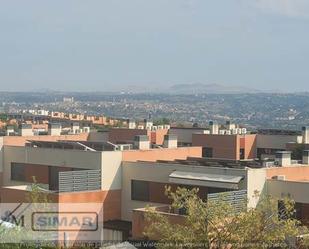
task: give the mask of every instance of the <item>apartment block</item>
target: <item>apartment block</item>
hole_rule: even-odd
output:
[[[108,135],[108,141],[109,141],[116,144],[125,144],[134,142],[135,137],[137,136],[141,136],[143,135],[148,137],[150,142],[150,144],[163,145],[164,140],[164,136],[168,133],[168,129],[160,129],[156,130],[146,129],[140,129],[120,128],[113,128],[109,130]]]
[[[178,187],[199,188],[199,195],[203,200],[207,200],[224,192],[241,199],[248,199],[248,207],[255,208],[260,199],[254,194],[257,190],[261,195],[269,194],[280,199],[288,196],[297,202],[297,216],[305,225],[309,216],[309,200],[306,196],[309,171],[309,152],[304,150],[302,161],[291,160],[291,152],[279,150],[275,152],[274,160],[255,160],[257,148],[257,140],[258,134],[216,134],[192,133],[192,146],[179,147],[178,137],[164,129],[155,130],[149,129],[112,129],[107,134],[98,132],[55,136],[50,135],[42,136],[8,136],[0,138],[0,200],[4,203],[26,202],[34,179],[54,203],[101,203],[103,207],[103,217],[104,229],[112,234],[108,239],[125,240],[129,238],[138,239],[143,239],[144,218],[147,206],[152,206],[159,212],[164,213],[174,222],[183,223],[183,214],[178,210],[171,211],[169,207],[170,201],[165,195],[165,187],[170,185],[173,190]],[[158,132],[158,137],[154,138],[153,132]],[[188,132],[185,136],[189,138]]]
[[[256,156],[256,140],[257,136],[255,134],[237,135],[229,135],[207,134],[192,134],[192,146],[199,146],[203,147],[203,152],[202,157],[219,158],[223,158],[236,160],[245,159],[254,159]]]

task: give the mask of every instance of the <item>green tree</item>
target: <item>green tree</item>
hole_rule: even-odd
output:
[[[56,248],[53,246],[49,246],[47,242],[43,245],[40,245],[41,242],[46,242],[49,235],[43,232],[39,232],[35,233],[28,227],[23,227],[22,224],[16,224],[10,228],[0,225],[0,248],[10,249],[13,248],[30,248]],[[47,193],[42,190],[37,182],[35,177],[33,177],[33,182],[31,185],[31,190],[27,193],[26,198],[26,203],[32,204],[28,206],[26,212],[31,213],[39,211],[46,211],[45,208],[49,211],[48,206],[51,201]]]
[[[294,160],[302,160],[303,152],[305,149],[305,145],[303,144],[297,144],[293,150],[292,149],[292,153],[291,158]]]
[[[5,114],[0,114],[0,121],[3,121],[4,122],[8,120],[8,116]]]
[[[179,187],[174,193],[169,187],[166,190],[168,196],[172,201],[171,209],[185,209],[187,214],[183,217],[184,221],[180,224],[171,223],[169,218],[165,215],[154,211],[149,207],[146,215],[146,219],[148,226],[145,230],[144,233],[147,238],[160,241],[158,248],[229,248],[230,245],[233,248],[266,248],[290,248],[290,243],[296,236],[307,232],[306,228],[300,225],[299,221],[293,218],[295,213],[294,204],[291,200],[283,200],[284,208],[278,216],[278,200],[268,196],[260,197],[259,205],[254,209],[247,209],[247,202],[242,203],[242,211],[236,210],[235,207],[224,200],[224,193],[218,200],[205,202],[197,196],[198,189],[187,190]]]
[[[156,119],[153,123],[155,126],[160,125],[166,125],[170,124],[170,120],[167,118],[159,118],[161,119]]]
[[[42,190],[37,182],[35,177],[33,175],[32,180],[33,178],[33,182],[31,185],[31,190],[26,196],[26,200],[27,202],[36,204],[38,203],[42,204],[46,204],[51,202],[51,200],[48,194]]]

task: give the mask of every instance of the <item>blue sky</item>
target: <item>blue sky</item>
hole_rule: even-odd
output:
[[[47,1],[37,0],[0,0],[0,90],[37,90],[46,88],[54,90],[102,91],[118,89],[130,85],[139,85],[146,88],[154,86],[163,86],[188,83],[214,83],[226,85],[240,85],[265,90],[280,89],[284,91],[309,91],[309,0],[303,0],[137,0],[51,0]]]

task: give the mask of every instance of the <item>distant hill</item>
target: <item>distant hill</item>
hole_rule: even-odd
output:
[[[253,93],[257,93],[261,91],[258,91],[258,90],[246,87],[240,86],[228,86],[217,84],[209,84],[197,83],[194,83],[190,84],[177,84],[172,86],[168,88],[168,92],[170,93],[181,94],[196,94],[200,93],[219,94],[226,94]]]
[[[124,86],[119,86],[115,85],[112,89],[113,92],[120,92],[136,94],[149,93],[157,93],[180,94],[200,94],[198,93],[207,94],[230,94],[253,93],[261,93],[261,91],[249,87],[239,86],[229,86],[218,84],[191,83],[187,84],[178,84],[172,85],[166,84],[159,83],[155,84],[132,84]]]

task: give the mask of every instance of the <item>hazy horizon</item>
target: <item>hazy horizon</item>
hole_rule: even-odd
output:
[[[132,85],[147,89],[161,88],[179,84],[189,84],[196,83],[225,85],[229,87],[241,86],[262,91],[302,92],[308,91],[309,73],[308,67],[309,45],[309,0],[230,0],[220,1],[200,0],[167,0],[147,1],[139,0],[121,1],[117,0],[103,1],[98,0],[88,1],[74,0],[62,1],[58,0],[48,1],[31,0],[21,1],[2,1],[0,11],[0,28],[1,32],[0,45],[0,91],[39,91],[43,89],[58,91],[98,91],[102,92],[127,90]]]

